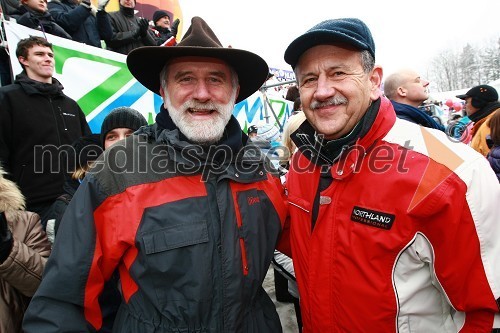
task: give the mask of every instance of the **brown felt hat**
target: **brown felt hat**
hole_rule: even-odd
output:
[[[239,102],[247,98],[259,89],[265,81],[269,72],[268,66],[264,59],[257,55],[248,51],[232,48],[224,48],[221,43],[213,31],[203,19],[199,17],[193,17],[191,21],[191,25],[182,39],[176,46],[162,47],[164,46],[149,46],[136,48],[129,53],[127,57],[127,65],[131,73],[140,83],[153,92],[159,94],[160,88],[160,73],[167,62],[173,58],[189,56],[196,56],[217,58],[224,61],[234,69],[237,73],[240,86],[240,90],[236,102]]]

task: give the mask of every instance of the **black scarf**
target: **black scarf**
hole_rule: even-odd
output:
[[[342,138],[331,140],[326,140],[321,136],[317,135],[315,130],[307,120],[300,126],[298,130],[291,134],[291,138],[298,148],[300,150],[314,163],[318,165],[332,165],[339,158],[343,151],[356,142],[360,138],[366,134],[372,125],[378,113],[381,101],[380,98],[371,104],[367,111],[361,119],[355,126],[352,131]],[[317,153],[315,159],[311,155],[311,148],[314,147],[314,151]]]
[[[500,108],[500,102],[491,102],[476,112],[469,116],[469,119],[474,122],[477,122],[491,114],[492,112],[499,108]]]
[[[62,95],[62,91],[64,88],[60,82],[56,79],[52,77],[52,83],[46,83],[34,80],[28,77],[24,69],[21,73],[16,76],[15,83],[19,84],[28,92],[37,92],[41,94],[53,97]]]

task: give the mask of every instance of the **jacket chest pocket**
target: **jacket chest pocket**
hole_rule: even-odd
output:
[[[211,252],[207,224],[205,220],[199,221],[188,221],[145,233],[143,233],[139,240],[143,249],[145,263],[144,272],[146,277],[151,280],[160,308],[170,313],[175,313],[188,304],[210,299],[212,289],[207,284],[211,279]]]

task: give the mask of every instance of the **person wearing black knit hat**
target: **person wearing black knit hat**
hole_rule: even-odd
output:
[[[163,10],[159,10],[154,12],[152,21],[154,25],[153,31],[157,39],[157,46],[172,46],[176,45],[176,38],[180,22],[179,18],[172,22],[173,15],[167,11]]]
[[[498,93],[494,87],[487,85],[479,85],[472,88],[464,94],[455,96],[465,101],[465,110],[468,116],[471,121],[467,128],[472,138],[470,142],[470,146],[485,156],[490,152],[486,139],[486,138],[490,133],[489,121],[496,110],[500,109],[500,105]]]
[[[105,117],[101,126],[101,140],[102,146],[105,150],[118,141],[123,139],[129,136],[141,127],[147,125],[147,121],[143,115],[136,110],[129,107],[119,107],[114,109]]]

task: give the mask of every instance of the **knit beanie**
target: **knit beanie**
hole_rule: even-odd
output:
[[[101,126],[101,143],[104,148],[105,138],[107,133],[114,129],[119,128],[127,128],[131,129],[135,131],[141,127],[147,125],[147,121],[141,113],[136,110],[129,107],[119,107],[114,109],[105,117]]]
[[[93,134],[81,137],[75,140],[71,145],[71,149],[68,149],[67,162],[67,166],[69,174],[70,173],[74,172],[76,169],[84,167],[89,163],[97,159],[103,151],[103,149],[101,145],[100,136],[99,134]]]
[[[280,133],[278,128],[271,123],[268,123],[258,128],[257,134],[257,138],[260,139],[270,142],[276,141],[279,137]]]
[[[156,22],[160,19],[166,16],[168,16],[170,21],[172,21],[172,17],[170,13],[164,10],[157,10],[159,11],[155,11],[153,15],[153,22],[155,26],[156,24]]]

